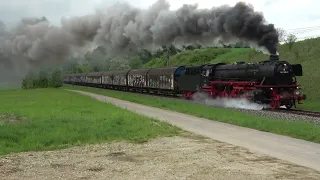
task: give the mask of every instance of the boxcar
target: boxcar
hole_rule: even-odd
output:
[[[178,68],[174,67],[170,67],[168,68],[150,69],[147,75],[148,85],[149,88],[152,89],[170,90],[174,90],[175,89],[174,84],[174,76],[175,70]]]
[[[122,71],[117,71],[113,73],[113,86],[115,86],[119,89],[127,89],[127,75],[130,70],[120,70]]]
[[[102,82],[102,77],[101,79],[103,72],[90,72],[92,73],[88,73],[86,76],[86,81],[87,85],[96,87],[100,87]]]
[[[128,88],[133,89],[144,89],[148,88],[147,79],[147,75],[149,70],[150,70],[149,68],[147,69],[132,69],[132,70],[128,72]]]
[[[72,83],[74,80],[74,74],[65,74],[63,77],[63,83],[68,84],[72,84]]]
[[[101,74],[102,78],[102,86],[106,88],[112,88],[113,86],[113,80],[114,72],[112,71],[108,72],[103,72],[102,76]]]
[[[76,74],[72,77],[74,77],[74,79],[73,83],[76,85],[85,85],[86,83],[86,77],[87,73],[78,73],[80,74]]]
[[[177,67],[168,67],[164,68],[150,69],[147,75],[147,83],[150,90],[155,91],[161,91],[174,93],[178,93],[179,88],[178,85],[178,80],[180,76],[184,71],[185,67],[184,66],[181,66]]]

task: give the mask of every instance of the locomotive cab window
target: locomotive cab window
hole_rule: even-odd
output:
[[[209,77],[209,76],[211,72],[211,70],[209,69],[205,69],[207,70],[203,70],[201,75],[205,77]]]
[[[207,69],[206,74],[207,78],[210,74],[211,72],[211,69]]]

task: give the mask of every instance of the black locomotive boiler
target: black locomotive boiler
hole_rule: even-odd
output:
[[[269,104],[271,109],[276,109],[282,106],[289,108],[296,106],[296,101],[301,105],[306,98],[306,95],[300,93],[300,87],[297,83],[296,76],[302,76],[302,68],[301,64],[291,64],[286,61],[279,61],[278,55],[271,55],[269,59],[265,61],[254,63],[237,62],[232,64],[221,63],[213,64],[206,64],[198,66],[184,66],[160,68],[131,69],[118,71],[106,72],[97,72],[78,74],[66,74],[64,77],[64,83],[78,85],[99,87],[130,91],[135,91],[149,93],[178,95],[180,94],[189,100],[197,92],[206,92],[213,98],[221,97],[228,98],[246,98],[251,101],[263,104]]]

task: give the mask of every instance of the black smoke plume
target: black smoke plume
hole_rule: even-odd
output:
[[[254,11],[253,7],[242,2],[237,3],[234,7],[225,5],[208,9],[198,9],[196,5],[184,5],[175,11],[169,10],[170,5],[164,0],[159,0],[146,10],[133,7],[125,3],[119,3],[90,15],[71,18],[70,19],[62,18],[61,23],[61,27],[52,26],[46,18],[26,18],[22,19],[18,26],[12,30],[7,31],[4,24],[0,22],[0,81],[9,81],[8,77],[17,77],[22,74],[33,68],[39,68],[41,64],[50,63],[62,63],[69,57],[77,53],[88,51],[91,45],[98,46],[103,46],[107,48],[108,53],[113,55],[122,54],[129,51],[134,52],[141,48],[152,50],[156,47],[169,44],[182,45],[190,44],[215,45],[218,41],[227,42],[232,42],[240,40],[249,42],[254,46],[262,47],[268,50],[269,54],[275,54],[277,50],[278,38],[277,32],[273,24],[267,24],[262,14]]]

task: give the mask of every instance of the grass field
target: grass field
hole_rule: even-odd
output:
[[[49,150],[90,143],[106,142],[116,140],[127,140],[133,142],[143,142],[151,138],[158,136],[171,136],[179,134],[179,129],[162,122],[157,121],[122,109],[110,104],[99,102],[89,97],[66,91],[62,89],[38,89],[36,90],[20,90],[0,91],[0,100],[1,104],[0,113],[0,154],[6,154],[12,152],[16,152],[36,150]]]
[[[291,50],[288,45],[281,45],[279,49],[279,54],[280,60],[285,60],[291,63],[301,63],[303,67],[303,76],[297,78],[298,81],[302,86],[304,92],[307,96],[307,100],[306,100],[304,105],[298,105],[302,109],[307,109],[311,110],[320,111],[320,95],[318,92],[320,88],[320,79],[319,81],[320,73],[319,69],[320,61],[320,38],[316,38],[297,42],[293,45]],[[212,48],[202,49],[191,51],[185,51],[179,54],[170,57],[170,66],[187,65],[197,65],[206,63],[231,62],[243,61],[248,62],[255,62],[269,59],[268,55],[266,55],[259,53],[252,49],[246,48],[222,48],[218,49]],[[148,67],[161,67],[166,66],[166,61],[162,58],[158,58],[150,61],[143,66]]]
[[[152,98],[137,94],[127,93],[116,91],[76,86],[65,85],[63,88],[66,89],[72,89],[85,91],[108,96],[137,103],[160,108],[179,112],[196,116],[227,123],[259,130],[289,136],[314,142],[320,143],[320,126],[309,123],[285,121],[281,120],[271,119],[265,117],[252,115],[226,109],[216,108],[209,106],[184,102],[176,100],[162,99],[158,97],[152,97]]]

